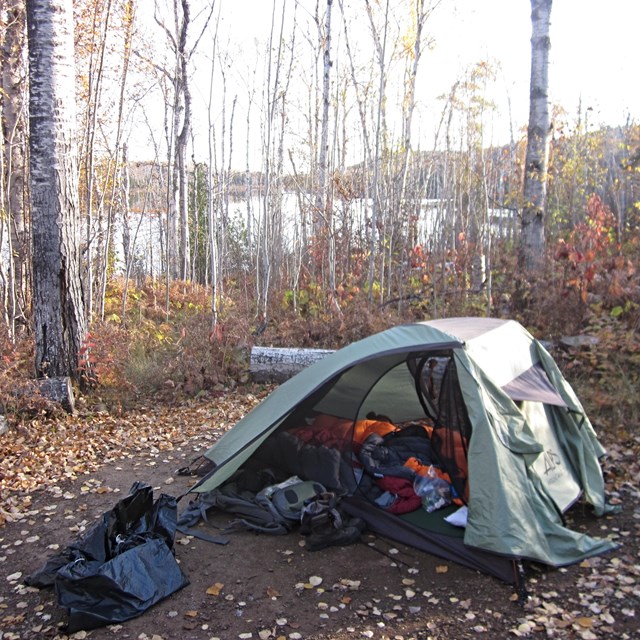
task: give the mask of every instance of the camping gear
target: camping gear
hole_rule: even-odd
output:
[[[451,504],[451,485],[443,479],[437,476],[432,465],[425,476],[417,476],[413,483],[414,492],[421,498],[422,507],[429,513],[435,511]]]
[[[357,542],[366,527],[366,523],[361,518],[350,518],[340,507],[341,497],[332,492],[322,492],[306,500],[300,518],[300,534],[307,537],[306,548],[310,551],[317,551],[330,546],[346,546]]]
[[[267,496],[271,501],[275,509],[285,518],[294,522],[300,523],[303,510],[306,502],[313,499],[316,496],[325,492],[325,488],[319,483],[312,481],[302,481],[297,476],[293,476],[290,480],[275,486],[271,491],[267,492]]]
[[[59,606],[67,608],[69,613],[67,632],[71,633],[125,621],[141,614],[153,605],[188,584],[172,552],[177,520],[177,499],[164,494],[154,501],[152,487],[141,483],[134,483],[129,494],[103,515],[79,540],[48,560],[44,566],[25,581],[27,585],[42,588],[54,586]]]
[[[305,502],[324,492],[325,488],[319,483],[312,481],[305,481],[296,476],[292,476],[280,482],[276,482],[276,476],[268,468],[260,471],[240,469],[225,483],[191,501],[180,515],[177,527],[180,532],[222,545],[228,544],[229,540],[225,535],[240,528],[262,533],[281,535],[289,533],[295,524],[299,524]],[[210,525],[208,513],[216,509],[234,515],[235,519],[221,530],[221,535],[211,536],[196,526],[202,521]]]
[[[327,489],[344,495],[340,506],[365,522],[372,531],[511,582],[519,581],[514,561],[530,560],[553,566],[567,565],[616,548],[615,543],[572,531],[564,525],[562,514],[583,495],[597,516],[609,512],[599,460],[605,453],[576,395],[543,345],[515,321],[491,318],[451,318],[398,326],[354,343],[328,355],[284,383],[219,439],[204,455],[216,466],[189,491],[205,495],[226,482],[242,466],[275,468],[324,485]],[[420,499],[395,513],[381,506],[389,479],[407,484],[432,466],[450,483],[452,496],[468,507],[466,529],[450,525],[442,519],[456,508],[428,512],[424,509],[400,512],[420,507]]]

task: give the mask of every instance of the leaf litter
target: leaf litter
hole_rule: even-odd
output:
[[[118,417],[104,413],[33,421],[32,425],[11,430],[0,439],[0,524],[0,568],[4,575],[5,592],[0,598],[0,626],[3,640],[30,638],[113,638],[123,635],[141,640],[181,638],[186,630],[196,638],[251,638],[292,640],[330,637],[341,640],[355,636],[407,640],[428,637],[484,637],[635,638],[640,612],[640,490],[639,440],[608,444],[609,456],[604,464],[610,497],[624,505],[622,513],[595,521],[578,508],[571,516],[575,528],[610,537],[624,543],[617,554],[593,558],[559,571],[533,566],[527,582],[529,597],[523,607],[511,599],[512,589],[484,576],[400,545],[386,545],[384,554],[372,553],[382,540],[367,533],[363,544],[311,554],[288,535],[284,549],[275,538],[250,536],[242,543],[219,549],[187,536],[179,538],[176,553],[193,584],[157,606],[157,610],[121,625],[65,637],[63,618],[51,594],[26,588],[21,582],[43,559],[90,526],[93,516],[113,505],[110,499],[137,479],[153,478],[153,486],[178,488],[179,481],[168,483],[167,464],[174,469],[196,457],[258,401],[236,392],[217,399],[214,403],[193,403],[176,407],[148,407]],[[21,559],[31,557],[31,566]]]

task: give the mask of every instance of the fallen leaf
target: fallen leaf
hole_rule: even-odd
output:
[[[588,617],[581,617],[576,619],[577,624],[584,628],[592,628],[593,626],[593,619]]]
[[[448,571],[448,566],[446,565],[440,565],[436,566],[436,573],[441,574],[447,573]]]
[[[209,595],[216,596],[220,595],[220,593],[224,586],[224,584],[220,583],[216,583],[212,585],[205,592]]]

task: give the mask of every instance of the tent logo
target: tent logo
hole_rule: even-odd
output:
[[[544,469],[544,474],[546,475],[554,471],[561,464],[561,460],[560,455],[553,451],[554,450],[546,449],[543,455]]]

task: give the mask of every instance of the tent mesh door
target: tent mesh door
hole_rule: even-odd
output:
[[[459,496],[466,504],[468,497],[468,488],[467,484],[468,470],[467,458],[468,442],[471,435],[471,426],[459,383],[457,372],[454,361],[450,358],[444,373],[438,396],[438,413],[434,430],[432,436],[432,445],[439,458],[441,466],[450,476],[454,487]]]

